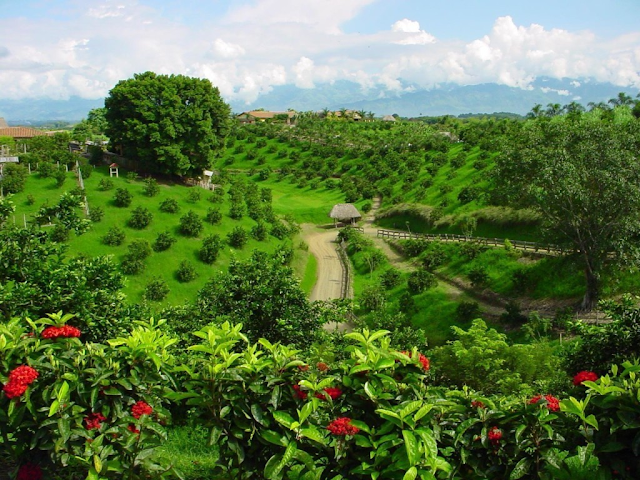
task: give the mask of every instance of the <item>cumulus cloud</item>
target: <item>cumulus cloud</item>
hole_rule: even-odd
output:
[[[403,38],[395,41],[394,43],[402,45],[424,45],[435,42],[436,40],[434,36],[421,29],[419,22],[410,20],[406,18],[396,21],[392,26],[392,31],[411,35],[402,35]]]
[[[73,94],[88,98],[104,97],[117,81],[146,70],[198,76],[210,79],[227,100],[253,101],[276,86],[292,83],[301,88],[313,88],[321,83],[345,79],[359,83],[363,89],[383,88],[393,94],[417,87],[432,87],[447,82],[470,84],[493,82],[529,89],[534,79],[540,76],[580,78],[589,77],[622,85],[640,85],[640,32],[604,41],[588,31],[574,32],[535,25],[518,25],[508,16],[498,18],[487,34],[468,42],[436,39],[422,28],[419,22],[408,18],[400,19],[382,31],[364,34],[341,32],[341,26],[376,0],[256,0],[234,8],[221,17],[205,19],[195,28],[165,14],[147,0],[85,0],[81,4],[84,11],[74,18],[0,18],[0,30],[13,32],[0,44],[0,96],[14,98],[41,96],[64,99]]]
[[[219,38],[214,41],[213,46],[213,51],[219,56],[223,58],[234,58],[239,57],[245,54],[245,50],[242,46],[235,44],[226,42]]]

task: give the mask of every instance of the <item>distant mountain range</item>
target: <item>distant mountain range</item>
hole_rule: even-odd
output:
[[[563,105],[575,100],[585,106],[590,102],[605,102],[623,92],[635,97],[639,90],[635,88],[621,87],[588,79],[567,79],[537,78],[528,90],[490,83],[466,86],[443,84],[436,88],[426,89],[410,84],[404,84],[405,90],[400,93],[391,92],[381,85],[364,91],[359,84],[344,80],[322,84],[310,89],[303,89],[290,85],[278,86],[249,104],[236,101],[230,102],[233,111],[237,113],[259,108],[281,111],[292,109],[302,111],[346,108],[356,110],[373,111],[376,115],[397,114],[404,117],[451,115],[474,113],[508,112],[524,115],[536,104],[546,105],[550,103]],[[104,99],[86,99],[72,97],[67,100],[36,99],[6,100],[0,99],[0,117],[4,117],[10,125],[38,124],[47,121],[63,121],[74,122],[83,119],[91,109],[103,106]]]

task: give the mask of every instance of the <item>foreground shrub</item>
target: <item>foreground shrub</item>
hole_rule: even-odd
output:
[[[144,180],[144,184],[143,191],[146,196],[152,197],[158,194],[160,189],[158,183],[154,178],[150,177]]]
[[[227,236],[230,245],[235,248],[240,249],[244,247],[248,240],[248,235],[246,231],[241,226],[236,226]]]
[[[164,212],[169,213],[177,213],[179,210],[179,206],[178,201],[172,198],[167,198],[160,203],[159,209]]]
[[[115,206],[123,208],[130,206],[133,196],[129,190],[122,188],[117,188],[113,198],[113,202]]]
[[[205,263],[210,264],[214,263],[217,259],[220,251],[222,247],[222,241],[219,235],[214,234],[208,236],[203,240],[201,249],[199,251],[199,258]]]
[[[150,210],[144,207],[138,206],[131,212],[131,216],[128,221],[128,225],[132,228],[139,229],[144,229],[151,223],[153,216]]]
[[[171,235],[169,231],[165,231],[158,234],[154,242],[152,247],[155,252],[159,252],[164,251],[168,249],[177,241],[176,238]]]
[[[179,227],[181,233],[186,236],[191,237],[197,237],[201,232],[203,228],[202,220],[200,218],[195,212],[190,211],[180,218],[180,222]]]
[[[187,260],[183,260],[180,264],[178,269],[176,272],[176,277],[180,283],[186,283],[191,281],[195,279],[198,275],[194,265]]]
[[[120,228],[116,226],[112,226],[108,231],[102,238],[102,242],[106,245],[112,246],[116,246],[120,245],[124,242],[125,238],[125,232]]]

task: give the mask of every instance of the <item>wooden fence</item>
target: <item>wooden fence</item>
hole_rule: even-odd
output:
[[[434,241],[457,242],[470,242],[493,247],[504,247],[505,243],[505,239],[468,236],[455,234],[431,234],[415,233],[402,231],[379,229],[376,236],[383,238],[404,239],[422,239]],[[508,240],[515,249],[537,253],[545,255],[557,255],[565,253],[562,248],[558,246],[518,240]]]

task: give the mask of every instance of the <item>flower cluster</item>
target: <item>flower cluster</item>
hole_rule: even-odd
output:
[[[101,422],[106,421],[106,417],[103,416],[102,413],[91,413],[84,418],[86,425],[86,430],[98,429],[102,426]]]
[[[39,374],[34,368],[26,365],[21,365],[10,372],[8,384],[4,385],[3,390],[8,399],[19,397],[27,390],[28,386],[38,378]]]
[[[577,386],[577,385],[581,385],[583,382],[588,381],[594,381],[598,380],[599,376],[594,372],[590,371],[582,371],[578,373],[573,377],[573,384]]]
[[[127,427],[127,428],[131,433],[138,434],[140,433],[140,430],[133,424],[129,424]]]
[[[338,436],[354,435],[359,432],[359,428],[351,424],[351,419],[347,417],[340,417],[330,423],[327,427],[331,434]]]
[[[529,404],[537,404],[542,399],[546,400],[547,404],[547,408],[551,411],[559,411],[560,408],[559,401],[557,398],[551,395],[536,395],[529,400]]]
[[[152,407],[144,401],[137,401],[133,406],[131,410],[133,417],[137,419],[144,415],[150,415],[153,411]]]
[[[38,465],[30,463],[26,463],[21,466],[19,470],[17,475],[16,480],[38,480],[42,479],[42,473],[41,469]]]
[[[295,393],[294,392],[295,397],[296,397],[301,400],[306,400],[308,395],[305,391],[301,390],[300,386],[296,384],[291,387],[293,388]]]
[[[488,432],[487,436],[488,438],[494,446],[498,445],[503,435],[502,431],[497,426],[493,426]]]
[[[341,396],[343,392],[340,388],[334,387],[328,387],[323,389],[324,392],[331,397],[332,400],[335,400]],[[315,394],[316,398],[322,399],[322,400],[326,399],[326,396],[322,393],[319,392]]]
[[[481,408],[481,409],[485,408],[485,404],[481,401],[477,400],[473,400],[470,405],[474,408]]]
[[[60,326],[62,327],[52,326],[48,327],[42,332],[41,337],[45,339],[66,338],[77,338],[81,336],[81,332],[78,328],[67,325]]]
[[[424,371],[428,371],[430,368],[430,360],[423,354],[418,352],[419,357],[418,359]],[[403,354],[409,357],[411,357],[411,352],[406,351],[402,351]]]
[[[319,371],[324,371],[322,372],[329,370],[329,366],[326,363],[322,362],[318,362],[316,366]]]

